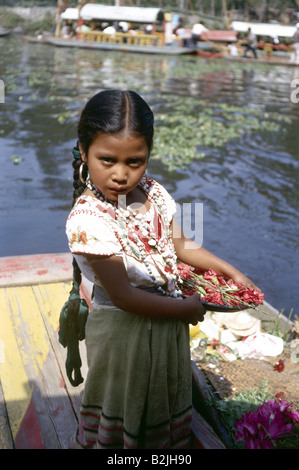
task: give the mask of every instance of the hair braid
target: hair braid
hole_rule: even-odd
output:
[[[62,345],[67,348],[66,371],[71,384],[77,386],[82,383],[84,379],[81,374],[80,369],[82,364],[80,354],[78,342],[85,338],[85,325],[87,318],[89,309],[86,300],[80,298],[80,286],[82,279],[82,274],[78,264],[73,255],[72,267],[73,265],[73,277],[72,288],[68,300],[64,305],[60,314],[60,321],[59,340]],[[72,164],[74,170],[73,175],[73,197],[72,208],[78,198],[83,192],[86,186],[80,181],[79,174],[79,167],[83,163],[77,143],[72,152],[74,157]]]
[[[74,157],[74,159],[72,163],[73,170],[73,198],[72,207],[73,207],[77,199],[83,192],[86,186],[82,183],[79,177],[79,169],[82,163],[83,163],[79,149],[78,144],[77,142],[77,145],[73,148],[72,153]],[[87,175],[87,170],[85,169],[84,173],[83,171],[83,176],[86,177]]]
[[[72,152],[74,159],[72,163],[73,170],[73,196],[72,207],[73,207],[78,197],[84,192],[85,186],[81,181],[79,177],[79,169],[83,162],[79,148],[78,141],[77,144],[73,149]],[[75,258],[73,256],[73,283],[76,282],[80,287],[81,281],[81,271]]]

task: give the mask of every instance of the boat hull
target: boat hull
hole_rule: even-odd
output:
[[[195,49],[180,47],[172,45],[158,46],[146,46],[130,44],[124,44],[108,42],[84,41],[76,39],[63,39],[51,37],[45,37],[41,39],[25,37],[29,42],[42,43],[58,47],[62,47],[97,50],[110,51],[116,51],[130,53],[152,54],[167,55],[183,55],[195,53]]]

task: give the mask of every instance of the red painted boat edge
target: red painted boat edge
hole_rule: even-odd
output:
[[[34,403],[32,396],[29,405],[17,433],[15,440],[15,449],[45,449],[45,446],[42,437],[36,409]]]
[[[10,257],[4,257],[0,258],[0,287],[19,286],[53,282],[71,281],[73,276],[72,259],[72,253],[57,253],[55,254],[42,254],[26,255]]]

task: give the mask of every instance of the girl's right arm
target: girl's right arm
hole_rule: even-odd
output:
[[[204,308],[200,301],[200,295],[196,294],[184,300],[157,295],[132,286],[129,282],[126,270],[122,259],[116,256],[104,257],[105,256],[84,255],[92,268],[96,276],[113,304],[117,307],[128,312],[142,316],[153,318],[175,318],[190,323],[195,324],[199,321],[203,321],[205,312]]]

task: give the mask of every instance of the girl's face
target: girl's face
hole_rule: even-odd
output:
[[[83,154],[81,149],[82,160],[87,163],[89,173],[91,180],[96,187],[103,193],[105,197],[116,202],[119,196],[129,195],[136,187],[140,181],[146,169],[148,158],[148,148],[145,139],[124,133],[112,134],[114,135],[104,134],[99,134],[90,146],[88,151],[88,155]]]

